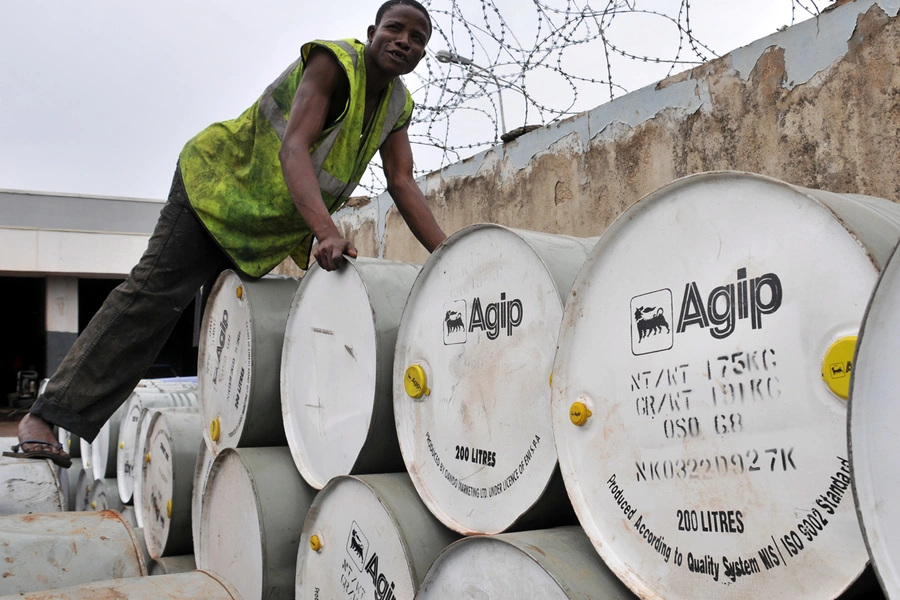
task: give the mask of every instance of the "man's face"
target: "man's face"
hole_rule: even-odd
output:
[[[389,9],[384,15],[378,26],[370,26],[368,30],[369,51],[376,65],[392,76],[402,75],[412,72],[423,57],[429,36],[429,24],[422,12],[408,5],[398,4]]]

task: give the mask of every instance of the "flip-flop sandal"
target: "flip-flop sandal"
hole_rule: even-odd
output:
[[[22,446],[26,444],[34,444],[54,448],[60,452],[64,449],[61,443],[54,444],[40,440],[26,440],[16,445],[11,448],[12,452],[3,452],[3,456],[15,458],[34,459],[49,459],[62,468],[67,468],[71,467],[71,459],[60,454],[49,450],[37,450],[23,451]]]

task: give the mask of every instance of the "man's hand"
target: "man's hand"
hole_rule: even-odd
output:
[[[322,240],[320,240],[314,252],[314,256],[319,266],[327,271],[333,271],[344,265],[346,261],[343,256],[345,254],[351,258],[355,258],[359,255],[356,249],[349,240],[339,236],[333,236]]]

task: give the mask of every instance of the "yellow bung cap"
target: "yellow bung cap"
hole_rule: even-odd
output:
[[[236,296],[238,299],[242,299],[243,293],[243,288],[242,286],[238,286],[236,289]]]
[[[549,376],[549,378],[548,382],[550,387],[552,387],[553,380],[553,376],[552,371]]]
[[[67,447],[71,448],[72,441],[70,437],[68,440],[67,438]]]
[[[145,461],[146,463],[150,463],[151,461],[151,455],[150,453],[146,453],[145,456]]]
[[[172,515],[172,500],[168,500],[167,504],[166,509],[167,518],[171,519]]]
[[[570,419],[573,424],[577,426],[583,426],[592,415],[591,411],[587,407],[583,402],[577,401],[571,405],[569,413]]]
[[[119,444],[120,449],[124,449],[124,442],[120,442],[120,446]]]
[[[92,501],[90,505],[92,509],[96,509],[96,502],[94,501]]]
[[[318,552],[322,549],[323,545],[318,535],[315,534],[310,537],[310,546],[313,551]]]
[[[831,345],[826,352],[822,364],[822,377],[829,389],[842,400],[848,400],[851,373],[853,366],[853,360],[857,339],[857,335],[841,337]]]
[[[210,424],[209,429],[210,436],[213,442],[218,442],[220,435],[220,427],[219,418],[217,417],[212,420]]]
[[[404,387],[407,394],[412,398],[417,399],[430,394],[430,390],[427,386],[427,376],[422,366],[418,364],[413,364],[407,368],[404,378]]]

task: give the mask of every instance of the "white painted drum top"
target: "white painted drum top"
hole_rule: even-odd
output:
[[[859,339],[852,376],[849,410],[849,430],[852,480],[860,521],[877,576],[888,598],[900,598],[900,540],[900,513],[895,506],[900,488],[900,466],[897,459],[898,441],[897,425],[900,421],[900,389],[897,384],[898,365],[900,361],[900,257],[896,252],[882,274],[868,307]]]
[[[495,225],[474,225],[449,237],[428,259],[413,287],[399,329],[394,365],[394,407],[397,432],[405,464],[423,501],[444,524],[461,533],[497,533],[511,527],[539,501],[553,478],[557,464],[550,419],[550,371],[565,297],[577,272],[594,241],[514,230]]]
[[[308,483],[320,490],[332,477],[354,473],[393,472],[403,469],[393,421],[392,392],[392,364],[398,324],[408,295],[420,267],[405,263],[361,258],[349,261],[344,268],[329,273],[314,265],[303,279],[295,294],[287,321],[281,371],[281,405],[286,437],[298,469]]]
[[[212,289],[204,315],[198,350],[198,379],[201,414],[204,425],[204,438],[215,456],[222,448],[279,446],[285,444],[279,393],[281,356],[286,320],[293,295],[299,283],[295,278],[269,276],[259,279],[242,278],[235,271],[227,270],[220,275]]]
[[[449,544],[459,537],[440,524],[421,502],[406,473],[375,475],[339,476],[331,480],[315,498],[303,528],[297,560],[296,595],[300,598],[337,598],[341,597],[370,598],[413,598],[421,582],[436,556]]]
[[[900,233],[898,207],[887,201],[802,189],[764,177],[738,173],[712,173],[686,178],[654,192],[626,211],[604,234],[579,274],[566,307],[554,366],[552,414],[561,471],[581,524],[608,566],[638,595],[671,598],[836,597],[861,574],[868,561],[850,493],[846,430],[846,379],[855,336],[876,279]]]

